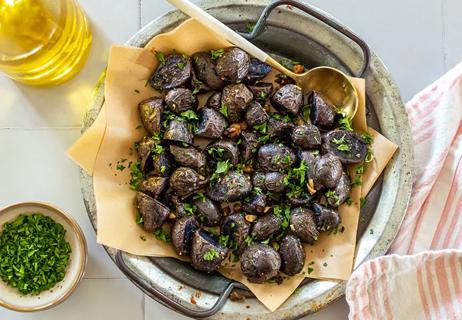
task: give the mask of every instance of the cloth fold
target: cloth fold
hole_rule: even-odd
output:
[[[462,62],[441,78],[418,94],[406,106],[414,142],[415,174],[412,195],[408,210],[399,232],[389,251],[390,255],[374,259],[362,265],[352,274],[346,289],[346,299],[350,307],[349,319],[462,319],[462,117]]]

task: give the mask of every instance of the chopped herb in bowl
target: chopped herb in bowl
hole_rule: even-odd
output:
[[[64,279],[67,267],[70,261],[71,248],[69,243],[65,239],[66,231],[63,226],[49,217],[36,213],[29,215],[19,215],[14,221],[3,224],[3,229],[0,234],[0,278],[10,286],[16,288],[21,294],[26,295],[30,294],[37,295],[44,291],[51,289],[58,283]]]

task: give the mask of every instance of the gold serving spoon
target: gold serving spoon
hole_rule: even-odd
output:
[[[356,112],[358,105],[358,94],[355,87],[344,73],[332,67],[320,67],[314,68],[304,73],[298,74],[291,71],[286,68],[262,50],[254,45],[249,41],[197,6],[187,0],[166,0],[189,16],[195,19],[215,32],[231,43],[258,59],[265,62],[282,73],[294,79],[299,87],[305,92],[313,90],[316,91],[333,106],[337,108],[342,108],[349,118],[353,118]]]

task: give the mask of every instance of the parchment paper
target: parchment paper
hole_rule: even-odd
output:
[[[143,129],[136,129],[140,124],[137,106],[140,101],[159,94],[146,84],[149,77],[158,64],[153,50],[169,54],[173,49],[188,55],[198,51],[207,51],[229,46],[230,44],[191,18],[172,31],[155,37],[143,49],[119,46],[112,46],[110,53],[105,85],[105,102],[96,121],[68,151],[68,155],[89,173],[93,173],[93,177],[97,211],[97,239],[98,243],[134,254],[148,256],[178,257],[171,246],[158,240],[135,223],[135,192],[129,189],[128,184],[130,178],[128,163],[136,160],[136,152],[132,148],[134,142],[139,140],[145,133]],[[238,262],[233,267],[229,264],[221,268],[220,272],[225,276],[245,284],[268,309],[274,311],[292,294],[305,277],[337,279],[347,279],[351,273],[353,264],[358,223],[360,197],[366,195],[396,150],[397,146],[373,130],[367,128],[365,116],[365,81],[361,79],[352,79],[360,94],[360,102],[358,111],[353,121],[354,130],[361,132],[368,131],[375,137],[372,147],[376,159],[367,166],[363,178],[363,187],[359,186],[352,189],[351,196],[354,202],[349,206],[345,204],[339,208],[344,231],[329,235],[324,232],[314,246],[305,245],[307,257],[303,273],[286,280],[281,284],[249,284],[240,271]],[[128,167],[121,171],[116,169],[117,163]],[[354,174],[355,166],[348,169]]]

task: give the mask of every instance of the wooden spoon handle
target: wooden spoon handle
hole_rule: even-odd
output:
[[[166,0],[184,13],[197,20],[227,40],[256,58],[262,61],[267,61],[269,55],[257,47],[234,31],[212,16],[203,10],[187,0]]]

